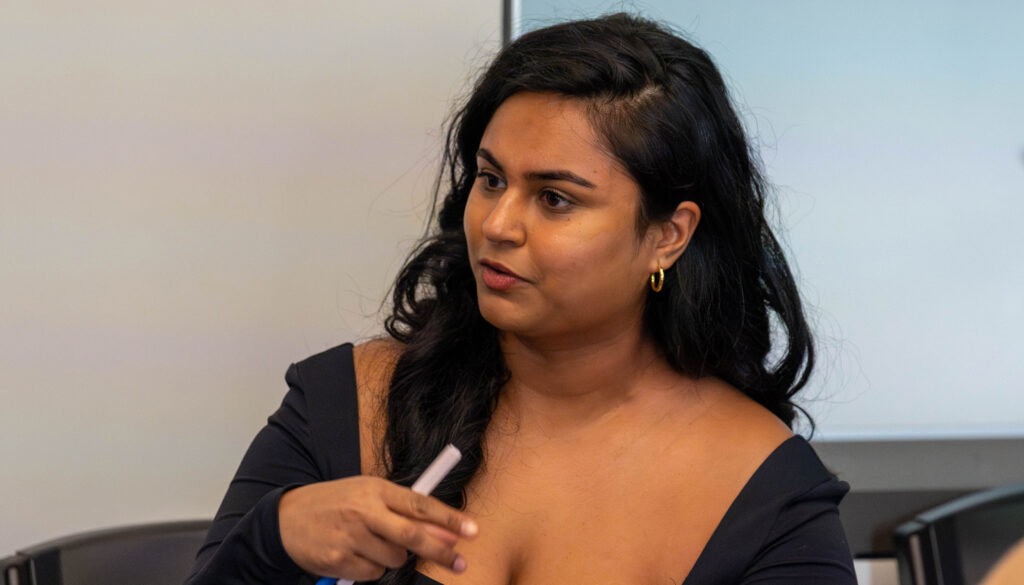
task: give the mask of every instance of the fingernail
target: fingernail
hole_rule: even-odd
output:
[[[453,561],[452,570],[457,573],[461,573],[465,571],[467,567],[467,563],[465,559],[462,555],[457,555],[454,562]]]
[[[462,523],[461,527],[461,531],[464,536],[470,537],[475,536],[478,532],[478,527],[475,521],[471,520],[467,520]]]

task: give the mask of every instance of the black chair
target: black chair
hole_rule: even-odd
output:
[[[1024,484],[1015,484],[964,496],[923,513],[897,529],[894,538],[899,568],[901,585],[977,585],[999,558],[1024,536]]]
[[[4,585],[181,585],[188,576],[195,556],[211,523],[210,519],[150,524],[93,531],[57,539],[20,550],[13,556],[0,560]]]

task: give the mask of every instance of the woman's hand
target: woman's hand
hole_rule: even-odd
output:
[[[366,476],[359,476],[294,488],[283,495],[278,508],[281,539],[286,551],[296,564],[314,575],[363,581],[381,578],[387,568],[397,568],[404,564],[410,552],[460,573],[466,569],[466,560],[453,549],[459,537],[473,537],[477,531],[477,524],[463,513],[429,496],[419,494],[381,478]]]

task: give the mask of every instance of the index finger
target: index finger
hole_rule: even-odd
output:
[[[460,511],[447,505],[433,497],[417,493],[408,488],[391,484],[388,489],[384,490],[383,499],[386,506],[394,512],[408,517],[432,523],[447,529],[455,534],[465,537],[474,537],[478,531],[478,526],[474,520]]]

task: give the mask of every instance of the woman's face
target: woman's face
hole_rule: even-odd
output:
[[[641,196],[637,183],[603,150],[580,101],[553,94],[524,92],[511,96],[496,111],[485,130],[477,156],[478,174],[464,212],[464,227],[482,316],[497,328],[525,336],[562,338],[568,341],[595,341],[639,329],[649,274],[657,269],[656,230],[650,230],[641,237],[636,233],[636,218]]]

